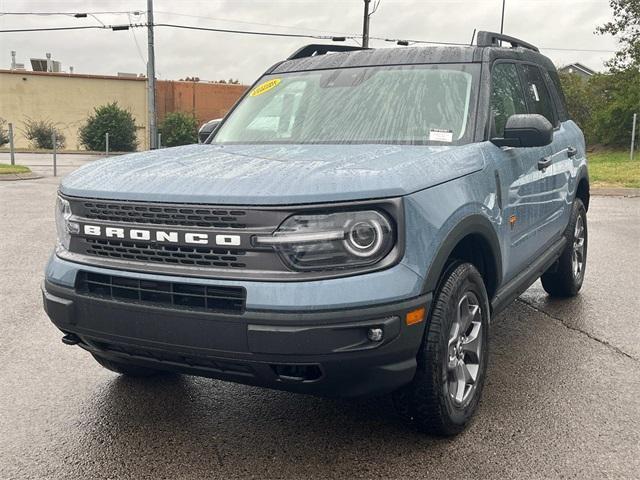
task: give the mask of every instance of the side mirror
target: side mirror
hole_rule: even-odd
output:
[[[553,140],[553,126],[545,117],[539,114],[517,114],[511,116],[507,119],[504,131],[504,138],[492,138],[491,142],[498,146],[515,147],[536,147],[545,146],[551,144]]]
[[[210,135],[217,127],[221,123],[222,119],[214,119],[207,122],[201,126],[198,132],[198,143],[204,143]]]

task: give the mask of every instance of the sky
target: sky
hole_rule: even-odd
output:
[[[363,0],[154,0],[155,22],[205,27],[318,35],[362,35]],[[326,40],[266,37],[155,27],[156,76],[168,80],[195,76],[203,80],[236,79],[250,85],[271,65],[285,58],[301,46],[310,43],[326,43]],[[603,62],[610,58],[617,47],[616,38],[594,34],[595,27],[612,19],[608,0],[506,0],[504,33],[534,43],[558,66],[579,62],[595,70],[604,70]],[[146,73],[147,39],[146,27],[125,31],[113,31],[109,29],[26,33],[0,33],[0,68],[9,69],[12,49],[17,51],[17,62],[29,65],[29,58],[43,58],[50,51],[54,60],[61,61],[65,72],[73,65],[75,73],[113,75],[119,72]],[[381,0],[377,10],[371,17],[370,35],[375,37],[448,42],[470,42],[474,28],[499,32],[502,0]],[[0,0],[0,12],[124,12],[95,14],[97,18],[75,18],[71,16],[0,15],[0,30],[27,28],[96,25],[112,25],[145,22],[146,0]],[[395,46],[389,42],[373,40],[369,46],[381,48]],[[345,44],[356,45],[356,41],[350,40]],[[141,16],[129,12],[140,11]]]

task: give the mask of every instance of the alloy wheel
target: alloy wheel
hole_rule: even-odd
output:
[[[456,313],[456,317],[451,327],[448,344],[448,359],[447,363],[448,391],[453,403],[458,407],[464,406],[472,397],[478,383],[478,377],[480,369],[481,356],[483,352],[482,337],[482,313],[479,301],[475,294],[469,291],[464,294],[458,303]]]

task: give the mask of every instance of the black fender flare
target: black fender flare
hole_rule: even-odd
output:
[[[451,254],[460,241],[467,236],[472,234],[481,236],[486,243],[492,255],[493,261],[492,267],[495,273],[495,287],[497,292],[502,280],[502,258],[500,244],[497,233],[490,220],[486,217],[480,214],[474,214],[463,218],[455,227],[451,229],[439,247],[427,272],[423,287],[423,292],[432,292],[436,290],[442,273]]]
[[[590,190],[590,183],[588,171],[587,167],[583,166],[579,171],[576,177],[575,189],[572,193],[572,201],[574,201],[577,197],[580,183],[584,180],[587,186],[587,200],[585,205],[585,209],[588,210],[589,206]]]

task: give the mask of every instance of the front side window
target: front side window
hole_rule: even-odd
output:
[[[216,133],[213,143],[395,143],[418,144],[463,144],[473,140],[472,124],[479,73],[479,64],[446,64],[347,68],[331,70],[296,72],[266,76],[243,99]]]
[[[522,87],[515,63],[496,63],[492,70],[491,97],[491,108],[493,119],[493,129],[492,136],[503,137],[507,119],[514,114],[527,114],[527,108]]]
[[[551,97],[547,88],[541,70],[536,66],[526,64],[522,66],[524,74],[525,90],[530,113],[540,114],[546,117],[552,125],[556,124],[554,109]]]

